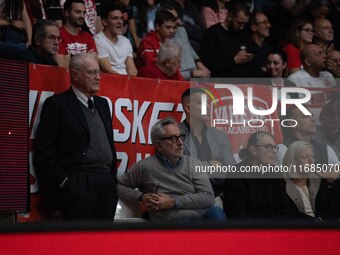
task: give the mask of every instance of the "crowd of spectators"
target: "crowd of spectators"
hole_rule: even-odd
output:
[[[261,0],[217,0],[211,1],[195,0],[44,0],[0,0],[0,57],[11,58],[28,62],[69,68],[72,57],[79,54],[88,53],[98,59],[101,72],[159,79],[184,81],[193,78],[270,78],[270,86],[289,86],[331,89],[340,87],[340,82],[334,78],[340,77],[340,0],[283,0],[279,1]],[[211,179],[212,189],[208,188],[205,192],[217,196],[224,193],[224,209],[228,218],[285,217],[340,218],[339,181],[336,177],[322,176],[311,178],[303,176],[285,176],[286,180],[256,179],[240,179],[224,181],[221,177]],[[298,108],[292,108],[286,117],[299,123],[286,134],[283,144],[276,145],[273,137],[267,133],[255,133],[249,138],[247,146],[242,152],[242,161],[235,166],[274,164],[339,164],[340,120],[339,96],[312,91],[312,102],[324,107],[307,118]],[[194,107],[195,96],[203,91],[190,91],[182,95],[182,103],[187,119],[179,125],[170,121],[167,125],[173,126],[176,130],[173,143],[184,149],[184,154],[197,158],[208,165],[235,164],[228,139],[215,138],[222,136],[216,129],[205,127],[205,121]],[[133,191],[137,186],[121,188],[135,179],[125,176],[121,180],[120,192],[133,199],[144,194]],[[168,198],[167,209],[180,208],[181,204]],[[192,139],[185,142],[179,129]],[[158,211],[156,205],[150,205],[151,210]],[[155,193],[151,199],[162,197]],[[132,170],[137,169],[141,165],[136,165]]]
[[[191,78],[240,77],[271,77],[270,70],[267,66],[269,52],[273,50],[282,50],[287,56],[282,57],[288,61],[281,77],[305,69],[300,56],[301,50],[311,43],[319,45],[328,56],[321,71],[328,71],[335,77],[339,75],[339,32],[340,2],[336,0],[301,1],[291,0],[276,1],[262,0],[216,0],[212,1],[196,0],[145,0],[141,1],[117,0],[67,0],[17,0],[13,1],[1,0],[0,5],[1,14],[0,19],[0,56],[22,59],[21,51],[32,44],[32,27],[40,20],[48,19],[55,22],[60,30],[59,53],[50,55],[59,66],[68,67],[70,57],[81,52],[91,52],[98,55],[102,72],[133,75],[137,75],[137,71],[145,65],[155,61],[161,45],[166,40],[174,40],[182,46],[181,64],[179,68],[182,75],[187,81]],[[119,12],[118,18],[110,12]],[[121,20],[108,22],[113,19]]]

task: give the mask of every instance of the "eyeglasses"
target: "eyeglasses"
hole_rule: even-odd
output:
[[[267,144],[265,145],[257,145],[253,147],[263,147],[268,151],[274,151],[275,153],[278,152],[279,148],[278,145]]]
[[[308,33],[312,33],[315,31],[312,29],[306,29],[302,28],[298,30],[303,31],[304,31]]]
[[[93,78],[98,77],[96,76],[100,76],[101,72],[100,70],[89,70],[91,71],[86,71],[87,74]]]
[[[60,36],[48,35],[50,36],[42,35],[40,36],[47,38],[49,40],[53,41],[57,40],[59,43],[61,41],[61,37]]]
[[[186,137],[186,135],[184,134],[180,134],[182,135],[176,136],[177,135],[172,136],[159,138],[159,140],[168,140],[172,142],[173,143],[177,143],[180,138],[182,142],[183,141],[184,141]]]

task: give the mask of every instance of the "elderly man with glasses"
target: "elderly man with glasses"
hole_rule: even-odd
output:
[[[211,185],[207,174],[202,172],[196,171],[196,167],[201,165],[200,161],[190,157],[183,155],[183,141],[185,137],[181,132],[178,124],[173,118],[165,118],[156,123],[152,128],[151,133],[152,141],[156,150],[156,154],[136,163],[122,176],[118,180],[119,184],[117,188],[118,192],[119,198],[127,201],[131,203],[140,203],[144,205],[149,215],[151,221],[181,222],[204,221],[225,221],[225,216],[222,209],[214,206],[214,197]]]
[[[100,70],[97,58],[87,53],[82,53],[71,58],[69,71],[71,83],[70,89],[62,93],[48,98],[44,103],[34,145],[34,162],[36,168],[44,178],[42,183],[47,187],[45,196],[52,204],[62,206],[48,209],[60,209],[64,220],[103,220],[113,222],[117,201],[116,186],[117,182],[116,175],[116,153],[113,141],[112,122],[111,114],[107,100],[95,95],[99,92]],[[59,200],[61,204],[54,204]]]
[[[21,53],[21,58],[25,61],[31,63],[42,64],[47,65],[58,66],[58,65],[54,58],[58,52],[59,48],[60,37],[60,33],[59,29],[57,25],[54,21],[46,20],[40,20],[35,24],[33,28],[32,41],[32,45]]]

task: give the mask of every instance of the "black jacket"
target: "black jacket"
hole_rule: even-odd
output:
[[[34,164],[38,171],[42,173],[45,180],[50,187],[57,189],[64,179],[73,172],[77,170],[77,167],[86,153],[90,140],[88,125],[79,101],[71,88],[69,90],[60,94],[52,96],[45,101],[41,114],[40,123],[37,130],[36,138],[34,144]],[[106,100],[98,96],[94,96],[94,101],[100,117],[103,122],[113,155],[112,170],[116,170],[116,153],[113,142],[112,120],[108,104]]]

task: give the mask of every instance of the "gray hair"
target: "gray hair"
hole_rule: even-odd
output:
[[[57,23],[51,20],[47,20],[47,19],[45,20],[40,20],[35,23],[32,30],[32,36],[33,40],[32,41],[32,45],[35,46],[36,44],[36,38],[39,36],[45,36],[46,30],[45,32],[45,27],[52,26],[54,26],[58,28],[59,30]]]
[[[301,152],[306,150],[309,147],[313,149],[313,146],[309,143],[305,141],[296,141],[289,145],[289,146],[284,156],[282,163],[283,166],[291,166],[295,165],[296,155]],[[294,178],[299,177],[300,177],[298,173],[290,172],[292,173],[288,173],[288,177]]]
[[[87,64],[88,63],[84,60],[91,58],[97,60],[96,57],[91,54],[87,53],[80,53],[82,54],[78,54],[71,57],[69,67],[70,70],[80,70],[84,68]]]
[[[151,130],[151,139],[153,144],[154,144],[161,138],[165,131],[164,130],[164,126],[166,126],[172,124],[178,125],[178,123],[174,118],[170,117],[166,117],[166,118],[160,120],[155,124],[154,125]]]
[[[182,50],[181,46],[174,41],[169,39],[168,39],[163,43],[162,43],[161,47],[157,56],[157,63],[162,63],[167,60],[170,59],[177,58],[175,57],[181,56],[182,52]]]

